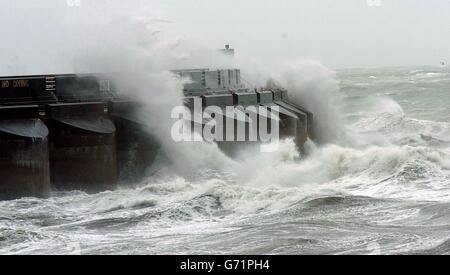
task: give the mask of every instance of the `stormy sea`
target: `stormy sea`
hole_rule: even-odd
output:
[[[149,168],[149,175],[143,182],[123,185],[117,190],[94,194],[87,194],[80,191],[66,192],[53,192],[50,199],[27,198],[0,202],[0,254],[450,254],[450,69],[443,67],[412,67],[407,68],[358,69],[338,70],[335,75],[339,96],[336,104],[324,103],[320,108],[311,111],[320,113],[330,108],[338,108],[341,116],[338,126],[347,136],[319,143],[309,141],[301,153],[297,152],[293,140],[283,140],[275,153],[243,152],[237,159],[229,159],[213,145],[190,151],[188,160],[207,159],[211,165],[199,165],[187,172],[167,164],[165,156],[158,157],[155,167]],[[328,100],[316,95],[316,106]],[[331,127],[322,121],[322,132]],[[172,148],[171,155],[177,155],[177,148]],[[327,118],[319,115],[318,120]]]

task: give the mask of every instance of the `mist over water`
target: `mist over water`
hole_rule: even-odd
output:
[[[339,92],[339,85],[334,72],[316,61],[308,60],[302,60],[298,61],[291,61],[283,65],[280,70],[281,72],[277,79],[283,87],[289,91],[289,97],[292,102],[304,107],[314,114],[315,121],[314,130],[316,142],[322,143],[337,142],[344,142],[349,138],[348,133],[340,112],[341,100],[342,95]]]
[[[120,90],[143,103],[145,107],[139,115],[149,130],[162,144],[161,153],[146,179],[132,187],[91,195],[80,192],[56,192],[47,200],[30,198],[0,202],[0,254],[99,254],[204,254],[345,254],[450,253],[449,229],[450,225],[450,109],[450,73],[448,69],[435,67],[360,69],[333,72],[316,61],[291,61],[286,64],[259,64],[251,57],[241,56],[232,62],[213,55],[202,59],[195,54],[203,48],[161,32],[153,18],[133,17],[122,20],[110,20],[100,43],[88,43],[70,55],[76,63],[52,69],[72,68],[75,72],[127,72],[114,80]],[[173,143],[170,138],[170,111],[182,100],[181,83],[168,72],[171,68],[206,67],[240,67],[247,81],[253,85],[264,85],[269,78],[288,89],[292,101],[314,112],[318,140],[307,142],[304,154],[298,153],[292,140],[283,140],[278,151],[271,153],[256,153],[250,149],[240,152],[239,159],[231,159],[222,153],[215,144],[197,143]],[[96,35],[95,28],[82,35],[89,38]]]

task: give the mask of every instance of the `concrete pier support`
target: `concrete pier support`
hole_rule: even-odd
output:
[[[294,138],[295,136],[295,141],[298,147],[301,148],[308,138],[308,125],[307,114],[304,113],[298,109],[297,109],[291,105],[285,102],[276,102],[276,105],[290,112],[296,116],[297,118],[295,133]]]
[[[11,199],[17,199],[23,197],[38,197],[45,198],[49,196],[50,192],[49,157],[47,135],[48,137],[48,130],[44,123],[39,119],[39,113],[38,106],[17,106],[13,107],[0,107],[0,200]]]
[[[259,106],[267,107],[269,111],[274,111],[276,106],[278,111],[275,120],[278,124],[279,134],[279,139],[293,138],[298,148],[301,149],[308,138],[308,129],[309,115],[301,109],[283,100],[284,95],[282,91],[264,91],[254,93],[250,92],[229,94],[211,95],[206,95],[202,97],[203,110],[211,106],[219,107],[224,115],[214,117],[215,120],[221,120],[224,126],[224,141],[217,141],[219,148],[231,157],[236,157],[241,150],[260,144],[260,122],[261,114],[257,111],[253,112],[246,108],[252,106],[258,107]],[[243,116],[240,117],[236,116],[230,117],[226,112],[227,106],[233,106],[242,111]],[[237,134],[238,124],[242,124],[245,128],[244,139],[240,140]],[[270,113],[262,119],[266,119],[269,133],[272,131]],[[234,125],[234,129],[227,129],[226,124],[227,120],[233,121]],[[192,109],[193,103],[193,98],[189,98],[185,104]],[[250,138],[252,132],[256,132],[257,140],[253,141]],[[229,136],[231,132],[233,136],[231,140],[227,140],[227,133]],[[202,120],[202,130],[208,121]],[[192,127],[196,123],[192,121]]]
[[[297,114],[300,114],[300,117],[302,117],[307,120],[303,122],[306,124],[307,135],[309,139],[314,139],[314,117],[313,113],[312,113],[305,108],[298,105],[289,100],[288,93],[285,89],[281,91],[276,91],[275,93],[281,94],[281,100],[284,104],[285,107],[293,111]],[[278,104],[281,102],[279,101],[276,103]]]
[[[279,131],[280,139],[283,139],[292,137],[296,138],[296,137],[298,133],[298,117],[292,112],[278,105],[275,106],[279,106],[279,116],[280,120]],[[275,105],[270,105],[270,106],[274,106]]]
[[[301,149],[308,138],[313,138],[313,117],[311,113],[304,110],[303,108],[296,106],[288,101],[287,95],[287,91],[273,91],[273,103],[280,108],[280,117],[282,124],[280,127],[280,135],[286,136],[293,136],[296,144],[299,149]]]
[[[234,121],[234,128],[232,132],[234,135],[234,139],[219,143],[218,144],[222,151],[224,151],[229,156],[234,158],[239,156],[244,150],[253,150],[260,145],[258,128],[259,124],[259,117],[257,108],[258,106],[258,98],[256,93],[252,92],[248,92],[244,93],[232,93],[233,100],[233,104],[236,108],[236,113],[234,117],[228,117]],[[247,108],[249,107],[255,107],[253,108]],[[225,129],[228,131],[231,129]]]
[[[222,135],[220,135],[215,131],[221,131],[215,127],[214,129],[215,137],[221,140],[216,140],[218,147],[226,154],[231,157],[237,157],[240,151],[250,144],[251,142],[248,141],[251,124],[251,121],[247,114],[244,112],[243,108],[239,108],[236,113],[231,114],[227,113],[227,107],[235,107],[241,105],[238,107],[244,107],[249,104],[243,104],[246,102],[251,100],[251,96],[248,97],[244,95],[240,96],[231,94],[222,94],[220,95],[207,95],[202,97],[203,103],[203,108],[213,116],[214,120],[222,122],[223,129]],[[238,127],[244,127],[244,132],[238,135]],[[220,108],[220,112],[216,114],[212,108]],[[202,125],[203,129],[208,121],[204,120]],[[256,94],[254,94],[254,98],[256,101]],[[230,122],[232,126],[228,125]]]
[[[277,103],[281,103],[281,93],[269,91],[258,92],[259,104],[267,108],[270,110],[278,109],[279,125],[279,135],[280,139],[293,138],[300,149],[303,143],[297,142],[297,135],[302,134],[299,125],[299,119],[297,115],[290,110],[285,108]]]
[[[27,196],[45,197],[49,195],[51,185],[60,190],[82,190],[93,192],[115,189],[119,179],[124,183],[139,182],[153,170],[156,157],[165,153],[160,144],[160,132],[149,132],[143,111],[146,107],[131,99],[123,100],[113,80],[120,75],[92,74],[52,75],[0,77],[0,199],[11,199]],[[215,141],[226,154],[236,158],[249,147],[259,147],[262,142],[267,143],[276,139],[273,129],[279,128],[279,138],[294,138],[297,148],[301,149],[308,138],[314,139],[313,115],[305,109],[290,102],[286,91],[281,89],[268,89],[254,92],[242,83],[239,70],[219,70],[213,71],[201,70],[172,71],[180,77],[189,76],[193,82],[184,85],[184,103],[191,110],[196,105],[201,112],[196,118],[183,114],[186,123],[200,135],[210,134],[206,141]],[[222,122],[223,129],[213,126],[216,121]],[[260,113],[259,107],[267,107],[269,112]]]
[[[113,123],[105,114],[104,103],[75,103],[73,104],[51,104],[46,107],[47,124],[50,130],[50,160],[51,182],[55,188],[63,190],[83,190],[89,192],[94,192],[114,189],[117,183],[116,150],[115,135],[116,129]]]
[[[120,181],[126,183],[135,183],[144,179],[147,174],[147,170],[151,167],[160,149],[160,146],[156,139],[144,129],[145,123],[139,119],[137,114],[140,108],[137,102],[122,100],[117,100],[108,102],[108,111],[116,126],[117,130],[117,167]]]

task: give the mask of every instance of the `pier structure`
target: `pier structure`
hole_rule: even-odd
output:
[[[113,76],[102,74],[57,75],[0,77],[0,199],[14,199],[26,196],[48,197],[51,190],[82,190],[88,192],[96,192],[115,189],[118,185],[143,180],[159,153],[163,153],[155,134],[150,132],[140,115],[143,108],[142,103],[126,95],[126,91],[116,91]],[[222,116],[214,119],[228,119],[225,109],[231,106],[238,107],[261,106],[279,111],[275,120],[280,131],[280,138],[292,137],[300,149],[306,140],[313,137],[313,115],[305,109],[290,102],[286,91],[279,89],[260,89],[256,91],[245,86],[239,69],[221,70],[198,69],[192,70],[172,71],[176,76],[193,80],[184,86],[185,106],[192,110],[195,97],[199,99],[202,111],[214,106],[223,110]],[[243,116],[230,118],[236,122],[233,127],[240,123],[245,124],[245,136],[257,128],[262,114],[253,114],[246,109]],[[233,131],[235,138],[233,142],[225,141],[217,142],[220,148],[229,155],[234,156],[245,146],[252,146],[253,142],[237,140],[235,127]],[[192,128],[197,123],[200,129],[204,129],[207,121],[192,121]],[[269,116],[263,118],[270,123]],[[224,135],[230,130],[225,128]]]

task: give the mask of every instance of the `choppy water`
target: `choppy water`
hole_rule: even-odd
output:
[[[346,125],[355,138],[355,144],[346,146],[334,144],[318,146],[308,144],[308,155],[299,159],[291,141],[284,141],[279,152],[271,155],[250,155],[237,162],[233,172],[219,169],[201,169],[193,175],[181,177],[171,169],[160,169],[140,185],[90,196],[81,192],[55,193],[51,199],[43,200],[30,198],[0,203],[0,254],[79,254],[182,254],[186,253],[203,254],[401,254],[405,253],[450,254],[450,72],[444,68],[401,68],[394,69],[348,70],[338,72],[342,96],[342,110]]]

